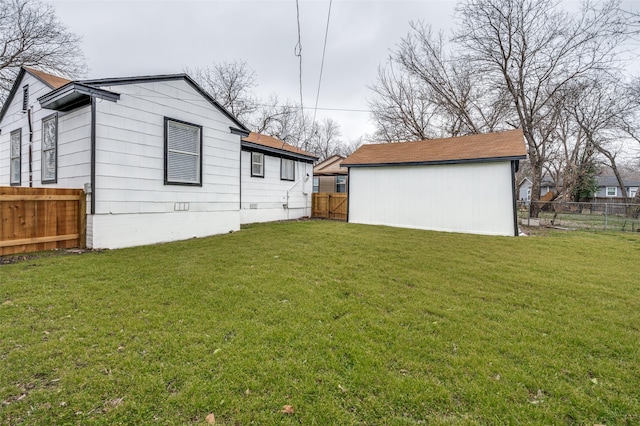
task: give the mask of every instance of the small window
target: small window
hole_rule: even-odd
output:
[[[288,180],[292,181],[295,180],[295,173],[294,164],[295,164],[294,160],[288,159],[283,159],[285,158],[281,159],[281,180]]]
[[[336,192],[339,193],[345,193],[346,191],[346,176],[337,176],[336,179]]]
[[[255,152],[251,152],[251,177],[264,177],[264,154]]]
[[[10,135],[10,185],[21,185],[21,129],[13,131]]]
[[[29,86],[27,85],[26,84],[23,88],[23,100],[22,109],[23,111],[27,111],[28,110],[29,102]]]
[[[526,200],[529,201],[531,200],[531,188],[528,188],[526,192]]]
[[[313,191],[314,193],[318,193],[319,191],[319,177],[314,177],[313,180]]]
[[[613,197],[617,196],[617,187],[606,187],[606,196],[609,197]]]
[[[201,154],[202,146],[202,127],[192,124],[168,118],[165,117],[165,184],[186,185],[194,185],[201,186],[202,182],[202,158]]]
[[[629,198],[634,198],[636,196],[638,188],[637,188],[633,187],[635,188],[630,188],[629,193]]]
[[[57,139],[58,135],[57,128],[57,115],[52,115],[42,120],[42,163],[41,167],[42,171],[42,183],[53,183],[57,182]]]

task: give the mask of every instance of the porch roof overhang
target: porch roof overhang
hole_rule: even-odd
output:
[[[60,111],[69,111],[82,106],[90,104],[92,98],[102,99],[114,102],[116,102],[121,96],[117,93],[97,88],[84,84],[76,82],[71,82],[45,95],[41,96],[38,100],[42,108]]]

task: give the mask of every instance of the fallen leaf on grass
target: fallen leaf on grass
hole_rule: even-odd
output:
[[[342,385],[338,384],[338,388],[344,393],[346,392],[346,390]]]
[[[106,402],[106,404],[115,407],[121,404],[122,404],[124,398],[122,397],[120,398],[116,398],[112,400]]]
[[[591,381],[593,384],[598,384],[598,379],[596,378],[592,378]]]
[[[211,413],[207,415],[205,419],[207,423],[211,425],[215,424],[215,415],[212,413]]]
[[[289,414],[294,414],[294,410],[293,406],[289,405],[284,405],[282,410],[281,411],[282,413]]]

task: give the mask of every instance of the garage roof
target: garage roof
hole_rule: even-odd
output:
[[[413,142],[392,143],[363,145],[351,155],[342,162],[342,166],[348,167],[369,166],[445,164],[469,162],[476,162],[525,159],[527,154],[522,129],[515,130],[450,138],[425,140]]]

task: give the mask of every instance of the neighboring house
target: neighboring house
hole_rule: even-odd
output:
[[[311,202],[313,163],[318,157],[272,137],[252,132],[249,136],[242,138],[241,202],[240,219],[241,224],[301,218],[311,216]]]
[[[444,231],[511,236],[518,235],[516,208],[515,173],[521,160],[526,158],[526,150],[521,129],[503,132],[434,140],[372,145],[364,145],[343,161],[343,166],[349,167],[349,197],[348,222]]]
[[[619,182],[615,176],[596,176],[596,181],[598,186],[598,190],[594,196],[596,198],[622,198],[623,195],[621,189]],[[640,181],[628,180],[623,180],[627,192],[628,198],[634,198],[640,186]]]
[[[340,167],[345,157],[338,155],[334,155],[315,165],[313,171],[314,178],[313,185],[313,192],[332,193],[347,193],[347,181],[348,169],[345,167]]]
[[[184,74],[71,81],[32,69],[22,68],[5,104],[0,111],[0,185],[72,188],[84,188],[87,193],[87,246],[91,248],[116,248],[206,236],[240,229],[241,138],[250,136],[248,129]],[[281,154],[287,150],[273,149]],[[277,193],[278,203],[283,194]],[[288,180],[286,185],[297,182]]]
[[[531,194],[532,182],[530,178],[526,177],[522,179],[518,186],[518,200],[521,201],[527,202],[531,200]],[[544,176],[541,181],[540,194],[541,199],[545,195],[550,192],[557,193],[554,181],[548,176]]]

